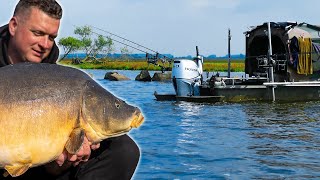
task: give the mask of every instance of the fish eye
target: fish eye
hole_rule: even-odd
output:
[[[118,108],[120,108],[120,104],[116,102],[115,104],[116,108],[120,109]]]

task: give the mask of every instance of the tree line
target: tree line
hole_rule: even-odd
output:
[[[115,50],[114,44],[112,39],[108,36],[104,36],[99,34],[94,33],[91,28],[92,27],[87,26],[83,26],[81,27],[76,27],[74,31],[74,33],[77,37],[70,36],[61,38],[58,42],[58,45],[62,47],[65,53],[64,54],[61,58],[60,60],[61,60],[65,59],[68,55],[78,51],[81,51],[86,54],[86,56],[85,60],[87,59],[91,59],[96,60],[98,54],[103,54],[107,55],[113,53]],[[127,59],[130,52],[127,46],[120,48],[121,53],[124,56],[121,58]]]

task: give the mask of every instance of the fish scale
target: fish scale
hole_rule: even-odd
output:
[[[9,174],[14,177],[22,175],[30,168],[48,163],[55,160],[62,152],[65,148],[70,154],[75,154],[82,144],[84,133],[91,143],[97,143],[108,138],[122,135],[128,132],[133,128],[137,128],[143,123],[144,119],[143,115],[139,108],[133,106],[118,98],[104,88],[84,72],[78,69],[55,64],[37,63],[20,63],[18,64],[10,65],[0,68],[0,128],[0,152],[6,152],[0,155],[0,168],[6,169]]]

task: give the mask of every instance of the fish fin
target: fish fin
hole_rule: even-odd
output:
[[[77,128],[72,131],[70,136],[65,146],[66,150],[71,154],[76,154],[78,152],[84,141],[84,133],[83,129],[79,128]]]
[[[20,165],[6,165],[4,168],[6,169],[7,173],[4,173],[4,176],[8,176],[7,172],[8,173],[13,177],[16,177],[21,175],[25,173],[31,166],[33,164],[22,164]]]

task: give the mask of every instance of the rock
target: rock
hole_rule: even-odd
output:
[[[143,70],[140,72],[141,73],[137,75],[135,79],[137,81],[146,81],[144,82],[148,81],[151,81],[152,79],[148,71],[149,70]]]
[[[131,79],[127,77],[118,73],[119,72],[107,72],[105,75],[104,79],[106,79],[112,81],[118,81],[129,80]]]
[[[152,78],[152,81],[171,81],[171,77],[172,73],[171,72],[161,73],[156,72],[156,74],[155,72]]]
[[[72,64],[73,64],[77,65],[82,63],[81,60],[82,59],[77,58],[73,58],[72,60]]]

